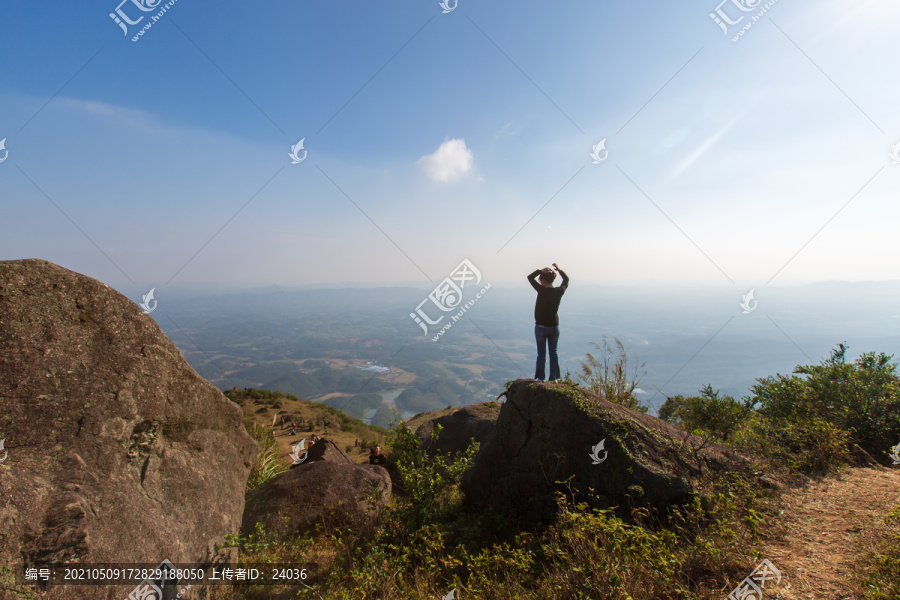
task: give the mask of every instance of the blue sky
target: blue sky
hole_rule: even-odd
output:
[[[726,35],[710,18],[717,1],[623,3],[609,0],[547,2],[460,2],[445,15],[438,2],[353,3],[301,1],[256,3],[179,0],[134,43],[131,38],[157,11],[144,13],[130,0],[120,7],[131,19],[146,16],[125,35],[109,16],[119,4],[113,2],[55,3],[40,10],[7,2],[0,10],[2,66],[0,81],[0,136],[9,154],[0,167],[0,259],[40,257],[92,276],[134,297],[152,287],[214,283],[232,286],[356,283],[434,285],[466,257],[493,283],[516,282],[533,269],[557,262],[577,281],[614,284],[646,283],[734,285],[736,290],[826,280],[896,280],[899,167],[889,155],[900,139],[900,84],[894,67],[900,6],[888,0],[803,2],[779,0],[735,43],[730,39],[764,4],[743,12],[730,0],[720,7],[732,19],[745,18]],[[288,154],[302,137],[307,159],[292,165]],[[593,165],[591,148],[605,137],[606,160]]]

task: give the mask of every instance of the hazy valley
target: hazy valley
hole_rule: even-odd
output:
[[[522,287],[493,287],[435,343],[431,337],[439,326],[431,326],[427,337],[409,315],[429,291],[412,288],[362,288],[303,290],[277,288],[232,292],[159,295],[159,310],[151,314],[201,375],[222,388],[268,388],[327,403],[374,424],[385,425],[397,414],[404,419],[424,411],[479,402],[496,396],[508,380],[534,376],[533,293],[524,281]],[[850,357],[866,351],[900,352],[900,312],[894,300],[900,296],[900,282],[832,282],[755,290],[754,309],[745,315],[741,305],[744,291],[728,288],[579,286],[575,280],[560,308],[561,339],[559,348],[562,371],[576,376],[586,352],[597,352],[591,343],[618,337],[645,368],[639,398],[655,410],[667,396],[695,394],[706,383],[736,398],[747,394],[757,378],[791,371],[795,365],[821,362],[838,343],[847,343]]]

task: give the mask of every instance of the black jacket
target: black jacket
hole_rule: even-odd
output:
[[[568,276],[561,270],[558,271],[562,278],[562,284],[558,287],[544,287],[536,280],[542,270],[536,270],[528,276],[528,280],[532,286],[537,292],[534,314],[536,325],[554,327],[559,325],[558,314],[558,310],[561,299],[567,288],[569,281]]]

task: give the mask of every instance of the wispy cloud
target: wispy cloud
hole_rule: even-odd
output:
[[[733,126],[738,120],[734,120],[721,128],[714,134],[706,140],[695,150],[690,154],[679,164],[675,168],[670,175],[670,179],[675,178],[687,169],[715,145]]]
[[[504,125],[494,133],[493,139],[496,141],[504,137],[513,137],[520,133],[525,129],[526,124],[523,120],[516,123],[509,122]]]
[[[66,97],[62,97],[57,100],[57,104],[75,111],[92,115],[111,120],[137,128],[156,130],[165,125],[157,116],[144,110],[127,108],[95,100],[88,100]]]

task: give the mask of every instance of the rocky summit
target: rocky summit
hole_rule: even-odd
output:
[[[33,598],[33,591],[14,582],[13,569],[56,562],[104,563],[207,563],[217,560],[213,545],[240,528],[247,476],[259,448],[242,426],[242,411],[194,371],[153,320],[138,305],[102,283],[42,260],[0,261],[0,436],[9,455],[0,467],[0,597]],[[134,586],[46,587],[40,598],[125,598]]]
[[[553,517],[556,491],[571,493],[579,500],[598,507],[625,506],[663,507],[684,502],[690,499],[704,475],[725,469],[746,472],[749,464],[746,458],[653,417],[605,400],[580,388],[564,384],[519,380],[510,386],[494,427],[462,482],[462,486],[472,503],[492,505],[496,510],[530,520],[549,520]]]
[[[493,430],[501,406],[498,402],[485,402],[468,405],[450,414],[427,420],[417,428],[416,433],[422,441],[423,446],[430,451],[441,453],[456,453],[464,451],[473,440],[483,445]],[[432,434],[439,425],[440,431],[432,440]]]

